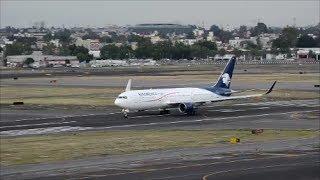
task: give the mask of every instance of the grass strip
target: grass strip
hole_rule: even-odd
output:
[[[252,135],[250,130],[151,130],[133,131],[130,130],[126,131],[106,131],[86,132],[63,134],[58,134],[40,135],[24,137],[2,137],[0,149],[1,155],[1,165],[11,165],[33,163],[48,162],[89,157],[94,156],[107,155],[126,154],[158,150],[193,147],[206,147],[229,143],[230,137],[237,137],[241,139],[241,142],[251,142],[276,140],[283,139],[310,138],[319,136],[319,131],[305,130],[265,130],[261,135]]]

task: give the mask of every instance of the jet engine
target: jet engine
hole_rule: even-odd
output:
[[[185,113],[190,114],[194,114],[195,110],[195,109],[192,103],[181,103],[179,106],[179,111]]]

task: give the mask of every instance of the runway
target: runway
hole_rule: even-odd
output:
[[[174,180],[178,179],[191,180],[200,179],[204,180],[223,179],[233,180],[238,179],[260,179],[264,180],[271,179],[315,179],[319,178],[318,169],[320,164],[319,157],[319,153],[311,153],[309,154],[295,154],[291,156],[286,154],[276,155],[277,156],[267,155],[247,155],[236,157],[228,157],[217,159],[218,158],[195,161],[184,161],[177,163],[172,163],[148,166],[148,165],[133,169],[125,169],[97,172],[90,174],[90,173],[83,176],[73,178],[69,176],[70,179],[88,179],[92,178],[99,179],[132,179],[130,180],[139,179],[151,179],[149,180],[169,179]]]
[[[226,144],[215,147],[183,148],[178,149],[160,150],[121,155],[108,155],[56,162],[48,162],[37,164],[29,164],[14,166],[1,166],[1,178],[7,180],[20,178],[27,179],[131,179],[169,179],[173,180],[180,179],[198,179],[202,180],[223,179],[260,179],[265,180],[270,179],[274,180],[281,179],[319,179],[320,153],[315,145],[318,144],[318,137],[311,139],[303,139],[303,138],[262,142],[240,143],[236,145]],[[308,129],[319,130],[319,100],[270,101],[266,102],[260,100],[256,102],[236,101],[230,104],[221,103],[213,104],[199,110],[196,116],[187,116],[171,109],[171,114],[160,115],[158,111],[150,111],[130,113],[128,119],[123,118],[119,108],[111,107],[104,109],[98,108],[73,110],[63,109],[54,109],[50,106],[36,109],[27,106],[13,107],[5,107],[1,109],[1,120],[0,124],[1,136],[23,136],[37,134],[59,133],[102,130],[107,131],[111,130],[180,129],[251,129],[255,128],[272,129]]]
[[[286,101],[266,102],[250,103],[236,102],[230,105],[222,104],[213,104],[198,111],[197,115],[193,116],[187,116],[179,112],[175,109],[171,110],[171,114],[160,115],[158,111],[150,111],[130,113],[128,119],[124,119],[119,109],[113,108],[92,112],[88,111],[74,112],[63,111],[59,117],[59,113],[46,114],[41,111],[35,111],[29,114],[25,115],[25,110],[21,109],[9,109],[3,108],[1,112],[1,117],[0,128],[2,136],[9,136],[38,134],[55,133],[71,131],[92,130],[123,130],[159,129],[163,128],[168,129],[200,129],[204,128],[217,129],[242,129],[255,128],[278,129],[318,129],[319,125],[318,117],[319,117],[319,100],[296,100],[294,101]]]
[[[111,76],[107,77],[93,76],[88,77],[54,77],[32,78],[20,78],[19,80],[5,79],[0,79],[1,84],[6,86],[27,87],[56,87],[91,88],[124,88],[129,78],[133,79],[133,89],[160,88],[164,88],[187,87],[207,87],[211,82],[206,79],[176,79],[175,76],[171,76],[171,78],[160,78],[157,80],[145,78],[142,82],[140,77],[131,76],[127,78],[121,77],[113,77]],[[316,91],[320,89],[314,86],[315,83],[309,82],[277,82],[277,89],[285,89],[305,91]],[[269,82],[261,82],[257,83],[253,82],[236,81],[232,82],[232,88],[237,90],[260,89],[265,89],[269,87],[272,80]],[[217,76],[208,74],[208,76],[213,80],[216,80]],[[53,84],[49,82],[53,80],[57,80],[57,83]]]
[[[25,179],[84,179],[110,179],[114,180],[121,179],[130,179],[135,180],[146,179],[151,180],[166,179],[175,180],[179,179],[192,180],[199,180],[226,179],[230,180],[239,179],[261,179],[265,180],[270,179],[274,180],[297,179],[308,179],[315,180],[319,178],[318,168],[320,164],[319,155],[319,151],[315,150],[300,151],[298,150],[288,150],[284,151],[270,152],[248,153],[235,152],[231,153],[227,151],[222,154],[209,154],[194,156],[186,156],[182,158],[176,158],[167,159],[159,157],[149,161],[145,160],[138,155],[139,160],[132,161],[128,160],[129,158],[123,157],[121,161],[119,157],[117,162],[117,157],[104,159],[102,156],[100,159],[92,159],[84,164],[81,162],[73,161],[62,164],[58,163],[20,166],[14,169],[10,168],[5,168],[2,172],[2,178],[8,180],[15,179],[19,176]],[[69,163],[73,165],[68,167]]]

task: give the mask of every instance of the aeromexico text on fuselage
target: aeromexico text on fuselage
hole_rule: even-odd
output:
[[[236,60],[234,56],[229,61],[215,84],[204,88],[176,88],[158,89],[136,90],[131,90],[131,79],[129,80],[125,91],[119,95],[115,101],[115,105],[122,107],[125,116],[131,110],[144,110],[158,108],[164,110],[167,108],[178,108],[181,112],[189,114],[194,114],[196,110],[199,106],[220,101],[239,99],[257,97],[262,96],[271,92],[276,82],[274,82],[267,92],[262,94],[257,94],[238,96],[230,96],[234,91],[230,89],[231,81]]]

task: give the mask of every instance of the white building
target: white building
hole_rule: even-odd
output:
[[[199,29],[195,29],[194,31],[193,29],[193,34],[198,37],[203,35],[204,34],[204,30]]]
[[[90,66],[94,68],[101,67],[117,66],[128,66],[128,63],[124,60],[93,60],[91,61],[90,62]]]
[[[100,58],[100,54],[101,56],[100,51],[101,50],[97,51],[91,51],[91,50],[87,53],[89,54],[96,58]]]
[[[211,30],[208,34],[207,38],[207,42],[208,41],[214,42],[215,40],[214,34]]]
[[[161,36],[151,36],[150,39],[153,44],[155,44],[162,41],[164,40],[159,37]]]
[[[197,42],[197,39],[181,39],[177,41],[180,42],[186,45],[192,45]]]

